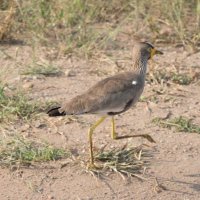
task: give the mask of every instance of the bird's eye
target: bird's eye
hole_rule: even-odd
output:
[[[152,50],[152,49],[150,46],[147,50],[150,54]]]

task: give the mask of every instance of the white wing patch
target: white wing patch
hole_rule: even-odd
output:
[[[137,81],[133,80],[132,83],[132,85],[137,85]]]

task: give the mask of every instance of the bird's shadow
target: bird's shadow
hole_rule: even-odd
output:
[[[200,179],[199,180],[199,184],[193,183],[192,185],[191,183],[191,188],[192,188],[196,191],[200,192]],[[189,177],[200,178],[200,175],[200,174],[187,174],[189,175],[185,175],[185,177]]]
[[[167,183],[167,182],[170,183],[176,184],[176,186],[186,185],[187,186],[197,192],[199,192],[200,190],[200,183],[195,183],[187,181],[183,181],[176,179],[168,179],[161,177],[157,177],[157,180],[162,184],[160,185]],[[196,195],[195,193],[191,192],[187,192],[182,189],[171,189],[171,188],[167,186],[168,187],[165,187],[167,191],[169,191],[182,194],[192,195]]]

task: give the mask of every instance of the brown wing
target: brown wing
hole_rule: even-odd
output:
[[[119,111],[125,107],[127,102],[131,100],[135,101],[140,95],[142,89],[144,85],[143,81],[139,75],[131,72],[125,72],[127,73],[122,73],[105,79],[99,82],[91,88],[85,93],[81,95],[77,96],[70,101],[63,105],[59,110],[60,112],[64,112],[67,114],[74,114],[95,113],[105,113],[110,112]],[[137,84],[135,86],[131,83],[136,80]]]

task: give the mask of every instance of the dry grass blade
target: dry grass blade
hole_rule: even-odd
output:
[[[148,166],[152,157],[152,156],[149,151],[146,150],[141,147],[143,146],[138,146],[140,147],[133,147],[125,148],[127,147],[120,149],[116,148],[110,151],[101,151],[97,154],[95,158],[96,162],[101,164],[105,170],[109,170],[123,174],[134,176],[139,177],[137,178],[144,179],[138,175],[141,174],[144,169],[144,168]]]
[[[1,22],[0,27],[0,40],[4,39],[7,35],[8,34],[9,34],[12,24],[14,24],[14,19],[16,10],[16,6],[14,1],[12,0],[6,0],[8,1],[3,0],[1,1],[0,2],[0,18]]]

